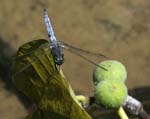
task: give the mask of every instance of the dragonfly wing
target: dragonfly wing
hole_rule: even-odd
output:
[[[68,50],[71,52],[79,56],[83,59],[92,64],[106,71],[109,71],[107,69],[102,66],[99,65],[93,61],[87,58],[79,53],[74,51],[75,50]]]
[[[38,57],[35,56],[37,55],[32,55],[24,57],[22,59],[21,58],[19,62],[21,62],[26,65],[22,65],[19,69],[19,70],[15,72],[15,75],[17,75],[17,74],[22,72],[26,70],[28,70],[29,67],[39,62],[40,60],[40,58],[42,55]],[[15,62],[17,62],[16,60]]]
[[[51,45],[49,46],[45,46],[41,45],[40,47],[36,49],[32,49],[32,50],[26,53],[21,54],[21,52],[17,57],[15,56],[14,55],[12,59],[15,60],[19,60],[23,59],[28,56],[32,56],[36,51],[37,50],[42,50],[44,47],[45,52],[50,52],[51,47],[52,49]],[[44,55],[42,52],[41,54],[37,54],[40,56]],[[21,45],[21,47],[22,47],[22,46]],[[20,49],[19,48],[19,50],[20,50]]]
[[[62,45],[62,47],[68,50],[72,49],[73,50],[77,52],[80,52],[86,54],[92,55],[97,57],[101,57],[108,58],[104,55],[99,53],[94,53],[90,51],[85,50],[78,48],[75,47],[62,41],[60,42]]]
[[[18,72],[16,69],[15,74],[17,74],[24,71],[30,67],[31,66],[37,63],[41,62],[42,59],[46,57],[46,56],[51,54],[51,50],[50,49],[49,44],[46,40],[40,39],[41,40],[36,40],[28,43],[20,47],[15,58],[13,60],[14,65],[17,62],[19,62],[23,65],[18,65],[21,67],[18,67]],[[32,42],[32,46],[31,46],[27,44],[31,44]],[[37,44],[34,44],[35,43]]]
[[[81,50],[86,52],[83,53],[87,52],[85,53],[89,52],[81,49],[77,50],[76,49],[76,48],[67,44],[63,42],[61,42],[62,49],[63,48],[64,48],[73,53],[81,57],[81,58],[94,65],[105,70],[106,72],[107,70],[107,69],[99,65],[93,61],[82,55],[81,55],[79,51]],[[77,49],[78,49],[78,48],[77,47]]]

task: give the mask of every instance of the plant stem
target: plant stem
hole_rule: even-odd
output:
[[[118,109],[118,115],[119,115],[121,119],[129,119],[122,106]]]

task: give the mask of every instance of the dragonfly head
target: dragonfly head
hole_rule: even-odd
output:
[[[54,59],[54,60],[57,65],[62,65],[64,62],[63,53],[61,57],[58,57]]]
[[[62,46],[61,48],[60,44],[56,44],[52,46],[52,53],[54,60],[54,62],[58,65],[62,65],[64,62],[64,55],[62,51]]]

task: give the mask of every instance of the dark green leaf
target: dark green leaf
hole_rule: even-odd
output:
[[[39,39],[41,40],[36,40],[23,45],[19,49],[17,53],[14,61],[13,70],[13,81],[18,90],[19,90],[30,99],[34,102],[35,102],[38,108],[38,110],[32,114],[31,114],[26,118],[29,119],[91,119],[91,118],[86,112],[77,102],[75,98],[74,93],[71,88],[69,84],[65,78],[57,69],[54,63],[53,58],[51,54],[51,51],[47,52],[47,48],[49,47],[49,43],[45,40]],[[39,54],[43,53],[43,55]]]

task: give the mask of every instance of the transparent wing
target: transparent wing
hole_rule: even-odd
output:
[[[70,49],[69,51],[79,56],[83,59],[92,64],[100,68],[106,70],[104,71],[109,71],[107,69],[99,65],[93,61],[87,58],[74,50]]]
[[[18,71],[13,75],[15,75],[22,72],[27,69],[35,63],[38,63],[39,61],[39,57],[43,56],[44,54],[39,55],[41,56],[36,57],[35,55],[31,55],[30,58],[31,59],[33,60],[29,62],[31,63],[27,62],[29,63],[25,63],[27,64],[18,70],[20,71]],[[26,57],[23,57],[23,59],[26,59]],[[20,60],[22,60],[21,58]],[[17,58],[17,60],[18,60],[18,59]]]
[[[22,60],[27,58],[25,57],[29,57],[29,55],[32,60],[30,63],[28,63],[17,72],[18,73],[23,71],[30,67],[33,63],[35,63],[39,62],[39,59],[47,53],[51,52],[50,48],[52,47],[49,45],[41,45],[39,48],[33,49],[26,53],[27,54],[20,55],[16,57],[13,58],[13,60]],[[68,43],[60,42],[61,46],[65,49],[66,49],[74,54],[78,55],[80,57],[90,63],[101,68],[105,70],[107,70],[107,69],[99,65],[93,61],[91,59],[84,56],[81,54],[83,53],[96,56],[98,57],[102,57],[106,58],[106,56],[101,54],[95,53],[81,49],[77,48],[67,44]],[[33,54],[38,51],[37,50],[41,51],[40,50],[44,49],[44,52],[38,52],[38,55]]]
[[[73,46],[62,41],[59,42],[61,43],[63,48],[70,50],[71,49],[78,52],[86,54],[91,55],[98,57],[100,57],[109,58],[104,55],[99,53],[95,53],[90,51],[84,50]]]
[[[20,60],[30,55],[33,56],[33,55],[37,49],[33,49],[35,50],[29,51],[28,53],[15,57],[15,56],[11,59],[14,60]],[[46,52],[50,52],[51,46],[52,45],[49,46],[45,47],[47,46],[42,46],[38,48],[38,50],[42,50],[44,48]],[[40,57],[44,55],[42,52],[41,54],[39,54]]]
[[[102,57],[107,58],[105,55],[97,53],[95,53],[85,50],[78,48],[75,47],[61,41],[62,42],[60,42],[63,48],[66,49],[71,52],[77,55],[88,62],[94,65],[99,67],[100,68],[105,69],[103,70],[107,71],[107,69],[99,65],[93,61],[89,58],[88,58],[81,54],[83,53],[91,55],[98,57]]]
[[[18,57],[13,57],[13,62],[21,61],[24,62],[25,60],[26,64],[26,65],[19,69],[19,71],[15,73],[17,74],[24,71],[25,70],[31,66],[35,63],[38,63],[41,58],[45,55],[49,53],[51,53],[49,45],[41,45],[38,49],[34,49],[22,55],[16,56]],[[30,60],[28,63],[27,60]],[[38,51],[38,55],[37,53]]]

